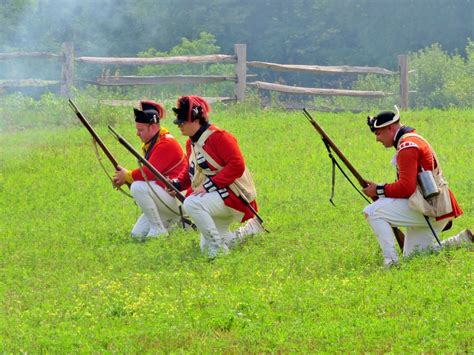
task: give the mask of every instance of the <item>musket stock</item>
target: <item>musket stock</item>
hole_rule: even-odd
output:
[[[305,108],[303,108],[303,112],[305,116],[312,125],[321,136],[324,143],[331,148],[350,171],[357,180],[360,186],[364,188],[368,186],[368,183],[349,161],[326,133],[320,125],[319,125]],[[404,240],[405,236],[401,230],[397,228],[393,227],[393,231],[400,248],[403,252]],[[371,198],[374,202],[378,198]],[[342,169],[340,170],[344,173]]]

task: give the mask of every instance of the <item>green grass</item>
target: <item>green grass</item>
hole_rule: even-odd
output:
[[[0,352],[194,352],[397,352],[473,352],[473,266],[472,247],[414,257],[401,263],[400,268],[383,270],[377,242],[361,213],[366,203],[339,174],[336,183],[336,209],[329,204],[331,170],[326,151],[317,134],[300,112],[257,111],[241,105],[227,109],[216,109],[213,122],[236,135],[257,183],[260,211],[271,232],[254,238],[228,255],[210,262],[200,255],[197,232],[175,231],[167,238],[140,244],[131,241],[129,234],[139,211],[132,201],[112,189],[96,160],[87,132],[82,127],[56,128],[49,126],[39,129],[1,133],[0,138],[0,214]],[[417,128],[435,147],[446,175],[465,213],[442,238],[474,225],[473,185],[472,170],[474,166],[474,111],[416,111],[404,114],[404,122]],[[315,114],[318,121],[364,177],[377,181],[393,181],[395,174],[389,163],[393,151],[384,149],[369,132],[363,114]],[[136,163],[100,124],[97,129],[122,164],[131,168]],[[132,123],[115,124],[120,132],[138,147]],[[164,125],[185,143],[168,119]],[[61,120],[76,120],[72,113]]]

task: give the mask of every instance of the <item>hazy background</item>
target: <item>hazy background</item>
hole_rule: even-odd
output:
[[[438,48],[432,56],[432,63],[425,64],[425,68],[436,65],[435,71],[441,72],[443,59],[433,63],[440,50],[467,60],[466,46],[474,37],[474,1],[468,0],[231,0],[1,0],[0,5],[0,52],[35,51],[61,52],[61,43],[72,40],[76,56],[152,56],[167,53],[182,43],[182,39],[197,40],[202,32],[212,35],[212,39],[204,42],[200,49],[191,48],[189,54],[203,54],[214,53],[233,54],[234,43],[247,43],[247,59],[289,64],[378,66],[397,71],[397,55],[415,53],[436,43]],[[57,80],[62,66],[57,61],[24,58],[12,60],[0,60],[0,79],[26,79],[31,78]],[[296,73],[272,72],[252,68],[251,72],[259,74],[259,80],[302,86],[323,87],[348,87],[357,80],[357,75],[305,75]],[[97,65],[76,65],[77,77],[94,78],[105,69]],[[120,67],[120,74],[167,74],[166,69],[147,69]],[[426,91],[434,93],[443,83]],[[433,98],[431,106],[441,105]],[[177,72],[187,74],[180,67]],[[108,67],[112,74],[117,69]],[[466,84],[459,91],[465,90]]]
[[[164,52],[177,45],[182,37],[190,39],[197,38],[200,32],[208,32],[214,35],[223,52],[232,53],[234,43],[247,43],[249,60],[263,60],[284,63],[298,63],[328,65],[350,64],[355,65],[375,65],[395,68],[397,55],[417,50],[436,42],[449,52],[463,52],[467,38],[474,38],[474,2],[469,0],[253,0],[21,0],[2,0],[0,4],[0,53],[20,50],[59,51],[62,41],[73,41],[78,55],[111,56],[132,56],[151,47]]]

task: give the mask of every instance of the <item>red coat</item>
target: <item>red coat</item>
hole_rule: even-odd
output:
[[[211,125],[206,129],[214,131],[205,141],[203,148],[206,153],[218,164],[223,168],[214,175],[208,177],[204,184],[205,189],[209,192],[217,190],[227,206],[244,213],[242,222],[253,217],[253,214],[243,201],[227,187],[244,174],[245,166],[245,162],[235,137],[228,132]],[[181,189],[189,189],[194,176],[195,168],[190,162],[188,172],[182,172],[178,179]],[[202,169],[218,170],[202,157],[198,160],[198,164]],[[192,153],[191,147],[194,143],[189,138],[186,143],[186,151],[189,158]],[[257,206],[256,201],[252,201],[250,204],[257,211]]]
[[[149,162],[162,174],[170,179],[177,178],[181,172],[187,170],[187,160],[182,148],[176,139],[165,128],[161,128],[155,144],[151,148],[151,150],[148,155],[148,150],[150,147],[150,143],[141,145],[143,152]],[[161,181],[157,180],[153,174],[145,165],[143,168],[148,180],[155,181],[160,186],[164,188],[165,186]],[[139,168],[130,171],[133,181],[143,181],[144,178]]]
[[[393,183],[384,185],[384,192],[386,197],[399,198],[409,198],[415,191],[417,184],[417,174],[421,171],[420,166],[425,170],[432,170],[434,158],[429,145],[424,140],[414,136],[402,137],[398,143],[396,160],[398,173],[398,180]],[[453,212],[447,215],[436,218],[439,220],[450,217],[459,217],[463,212],[450,189],[450,194]]]

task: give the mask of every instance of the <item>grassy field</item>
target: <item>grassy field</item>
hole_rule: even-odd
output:
[[[102,352],[220,352],[233,353],[256,352],[387,352],[474,353],[473,260],[472,247],[419,256],[403,261],[399,268],[384,270],[377,242],[362,215],[365,202],[339,174],[336,183],[336,209],[329,204],[331,166],[326,151],[317,134],[300,112],[256,111],[243,106],[215,111],[212,122],[230,131],[237,137],[256,182],[261,213],[271,233],[255,237],[226,256],[210,262],[199,254],[198,232],[173,231],[169,237],[140,244],[131,241],[129,234],[139,211],[133,202],[114,190],[97,163],[87,132],[82,127],[56,128],[50,125],[41,129],[0,133],[0,212],[0,352]],[[465,213],[442,238],[446,238],[465,228],[474,228],[473,178],[474,156],[474,111],[416,111],[404,114],[403,122],[417,128],[435,147],[446,175]],[[393,181],[395,174],[389,162],[394,150],[385,150],[368,130],[364,114],[315,114],[316,118],[364,177],[377,181]],[[104,124],[96,128],[124,166],[133,167],[136,163],[107,133]],[[133,125],[122,121],[114,127],[138,147]],[[184,142],[169,120],[163,124]],[[77,119],[71,113],[56,121]]]

